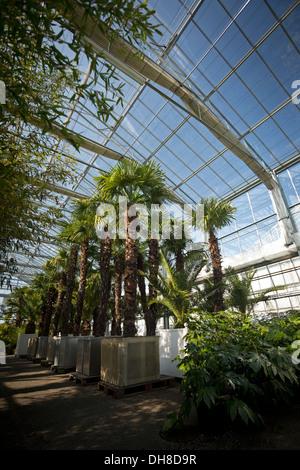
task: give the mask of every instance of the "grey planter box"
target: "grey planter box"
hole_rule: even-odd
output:
[[[102,339],[101,344],[101,381],[122,387],[148,382],[160,379],[159,341],[159,337],[155,336],[150,337],[107,337]]]
[[[46,358],[48,345],[48,336],[40,336],[38,340],[38,345],[36,354],[36,358],[41,360]]]
[[[60,337],[56,337],[56,342],[54,358],[54,367],[68,368],[68,369],[72,368],[76,369],[77,355],[77,351],[78,341],[79,337],[69,336],[64,336]]]
[[[49,337],[48,340],[48,344],[46,356],[46,360],[53,363],[54,361],[55,352],[56,342],[56,338],[58,337]]]
[[[88,336],[86,337],[82,337],[78,339],[78,341],[76,371],[87,376],[100,376],[101,360],[101,343],[102,337],[96,337]]]
[[[39,339],[36,335],[36,337],[29,338],[28,343],[28,356],[30,357],[34,357],[36,356],[38,345]]]
[[[28,355],[28,345],[29,339],[38,337],[37,336],[37,334],[27,334],[19,333],[18,336],[15,354],[17,356],[24,356]]]

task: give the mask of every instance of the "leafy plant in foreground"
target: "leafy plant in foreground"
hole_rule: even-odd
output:
[[[273,323],[267,324],[254,323],[250,318],[242,319],[240,315],[234,313],[230,314],[224,313],[210,315],[203,313],[200,320],[194,320],[189,323],[184,354],[180,359],[179,367],[184,373],[184,378],[181,386],[181,390],[185,397],[179,411],[170,414],[162,430],[167,434],[174,426],[182,424],[195,405],[197,412],[200,426],[208,411],[212,415],[217,413],[219,420],[216,425],[221,424],[221,420],[228,419],[228,422],[238,420],[243,422],[247,425],[251,422],[257,424],[263,422],[262,409],[271,404],[276,404],[291,397],[294,389],[298,384],[299,366],[293,363],[288,345],[279,345],[273,342],[270,333]],[[294,325],[295,335],[299,333],[299,326],[296,321]]]

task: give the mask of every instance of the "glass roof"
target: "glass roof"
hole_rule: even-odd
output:
[[[194,93],[225,125],[264,167],[277,173],[300,161],[300,105],[292,100],[293,82],[300,79],[300,2],[292,0],[148,0],[149,8],[156,10],[154,24],[161,23],[162,36],[158,36],[146,44],[144,52],[153,61]],[[238,195],[237,203],[239,214],[236,230],[251,223],[248,216],[249,188],[257,185],[260,181],[250,168],[212,134],[211,130],[191,113],[174,93],[150,80],[140,82],[124,71],[117,72],[124,87],[124,103],[115,107],[116,122],[112,119],[105,123],[98,120],[94,109],[87,103],[79,100],[68,124],[68,128],[95,142],[142,162],[152,158],[159,162],[167,177],[167,182],[185,202],[199,202],[201,196],[214,196],[220,198],[233,198]],[[94,190],[94,178],[100,170],[107,170],[117,161],[83,149],[77,151],[71,149],[77,163],[78,177],[75,184],[66,188],[84,196],[91,196]],[[274,215],[265,185],[261,185],[251,198],[254,222]],[[19,269],[31,273],[39,271],[28,266],[40,265],[55,252],[55,245],[44,244],[34,262],[21,255],[17,255],[20,264],[28,265]],[[60,195],[67,214],[70,209],[71,195]],[[248,242],[251,246],[256,241],[255,232],[248,232]],[[82,69],[85,74],[89,64],[83,64]],[[299,164],[295,171],[299,180]],[[292,186],[287,196],[292,197]]]

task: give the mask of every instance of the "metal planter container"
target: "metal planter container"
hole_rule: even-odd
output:
[[[159,341],[159,337],[155,336],[148,337],[107,337],[102,339],[101,344],[101,381],[122,387],[143,383],[160,379]]]
[[[27,334],[19,333],[18,336],[15,354],[17,356],[27,356],[28,354],[28,343],[29,339],[38,337],[37,336],[37,334]]]
[[[29,338],[28,343],[28,356],[31,357],[35,357],[37,352],[39,338],[37,336],[35,337]]]
[[[87,376],[100,376],[101,360],[101,337],[88,337],[82,337],[78,339],[78,341],[76,371]]]
[[[49,337],[48,340],[47,351],[46,356],[46,360],[53,363],[54,361],[55,350],[56,344],[56,337]]]
[[[56,337],[56,344],[54,358],[54,366],[64,368],[76,368],[77,356],[77,351],[78,341],[79,337],[71,336],[64,336],[60,337]]]
[[[42,360],[46,358],[48,345],[48,341],[49,337],[47,336],[40,336],[38,341],[38,345],[36,354],[36,358]]]

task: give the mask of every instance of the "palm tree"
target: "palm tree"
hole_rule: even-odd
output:
[[[86,283],[85,295],[83,309],[83,314],[82,331],[91,330],[91,320],[95,319],[97,313],[101,288],[101,281],[100,274],[99,270],[95,267],[91,266],[88,271]],[[94,322],[93,329],[93,335],[96,336],[95,328],[96,324]]]
[[[72,304],[73,293],[75,284],[75,278],[77,266],[78,250],[78,245],[74,244],[70,249],[69,262],[66,278],[66,291],[65,298],[63,303],[62,312],[62,317],[61,336],[68,336],[69,332],[69,322]]]
[[[178,272],[167,259],[164,253],[160,251],[160,261],[161,269],[158,274],[157,279],[150,279],[148,275],[143,273],[154,285],[158,293],[157,298],[149,301],[149,304],[156,302],[168,308],[175,316],[177,320],[176,327],[182,327],[186,320],[189,309],[193,306],[195,293],[200,289],[197,285],[197,279],[200,272],[203,268],[206,262],[205,255],[202,250],[188,252],[185,256],[184,269]]]
[[[137,292],[137,266],[138,252],[135,227],[133,229],[137,214],[133,214],[129,209],[137,204],[144,204],[150,200],[150,194],[157,188],[161,187],[164,175],[159,166],[151,161],[143,165],[131,160],[122,160],[118,165],[107,172],[103,173],[96,179],[100,193],[109,200],[121,196],[125,196],[127,202],[124,215],[125,229],[125,263],[124,286],[125,293],[124,306],[124,336],[135,336],[135,317],[137,310],[136,298]]]
[[[174,193],[165,186],[165,177],[161,172],[160,179],[156,180],[156,185],[147,190],[146,197],[146,204],[151,215],[151,205],[160,205],[166,202],[177,202],[177,198]],[[156,331],[156,326],[158,314],[158,304],[153,300],[157,298],[157,293],[153,283],[149,281],[149,300],[152,300],[146,311],[146,315],[145,318],[146,322],[147,336],[154,336]],[[155,281],[157,279],[159,267],[159,243],[158,238],[152,237],[151,233],[148,242],[149,249],[148,254],[149,278]],[[170,223],[172,223],[171,219]]]
[[[58,334],[59,322],[61,318],[61,315],[64,297],[65,297],[66,289],[67,268],[69,264],[69,255],[66,249],[61,248],[55,257],[45,263],[49,269],[55,269],[60,272],[60,276],[57,287],[58,292],[56,304],[52,323],[51,334],[52,338]]]
[[[111,330],[111,335],[116,336],[121,336],[122,305],[122,283],[124,272],[124,265],[125,249],[124,244],[122,240],[116,239],[113,244],[113,251],[112,258],[114,262],[114,305]]]
[[[95,336],[104,336],[106,328],[108,303],[109,301],[111,290],[111,267],[110,265],[112,253],[112,239],[108,236],[100,240],[100,257],[99,264],[100,268],[101,288],[98,307],[96,320],[95,331]]]
[[[32,288],[36,291],[40,293],[43,302],[41,307],[41,311],[38,332],[38,336],[48,336],[49,334],[50,326],[52,318],[53,308],[55,297],[57,292],[56,288],[58,279],[57,276],[57,272],[54,272],[46,266],[44,266],[44,271],[43,271],[35,276],[32,281]]]
[[[236,210],[230,201],[226,201],[218,200],[212,197],[207,198],[202,198],[201,202],[204,206],[204,226],[209,236],[209,249],[211,257],[213,273],[213,282],[215,286],[221,285],[223,278],[222,266],[221,261],[221,257],[218,240],[215,233],[218,230],[228,225],[232,222]],[[225,307],[224,308],[223,290],[221,286],[214,292],[214,308],[215,312],[224,311]]]
[[[236,309],[243,315],[246,315],[252,311],[256,303],[263,301],[268,301],[268,294],[275,291],[283,289],[285,286],[278,286],[267,288],[256,294],[253,293],[252,288],[252,283],[256,272],[253,267],[240,275],[234,270],[236,269],[230,267],[225,270],[225,275],[226,279],[225,288],[227,295],[225,301],[228,307]]]
[[[80,331],[80,327],[82,315],[85,292],[88,269],[88,261],[89,249],[91,240],[95,240],[96,235],[95,231],[93,205],[89,199],[85,200],[79,200],[75,201],[72,216],[72,221],[71,226],[73,231],[72,240],[80,245],[80,264],[79,281],[75,314],[74,327],[74,336],[78,336]]]
[[[94,214],[94,225],[96,228],[96,232],[100,240],[99,265],[101,285],[101,289],[99,293],[98,304],[97,308],[94,313],[94,336],[104,336],[105,333],[108,316],[107,312],[111,293],[111,283],[112,277],[111,272],[112,242],[112,237],[107,223],[106,222],[106,211],[101,215],[98,214],[97,207],[103,203],[106,204],[109,202],[114,207],[115,202],[113,198],[108,199],[103,193],[102,189],[99,184],[97,194],[93,197],[92,202]],[[104,219],[105,226],[100,236],[98,231],[99,223],[102,224]]]
[[[38,292],[32,288],[32,286],[16,287],[4,301],[5,311],[5,318],[15,318],[15,323],[16,327],[20,327],[25,322],[26,324],[25,329],[25,333],[35,333],[36,329],[36,323],[40,316],[42,305],[42,301],[41,292]]]

